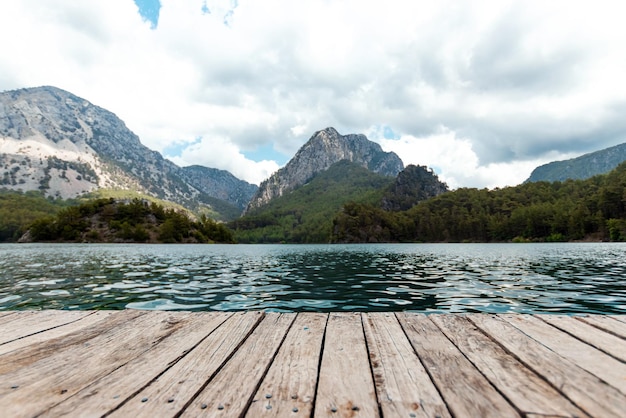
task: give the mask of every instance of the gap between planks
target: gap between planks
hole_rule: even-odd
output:
[[[473,314],[463,315],[430,315],[407,313],[211,313],[115,311],[64,313],[44,312],[13,312],[0,316],[0,320],[0,409],[11,416],[89,416],[100,415],[125,416],[319,416],[518,416],[522,415],[615,416],[626,409],[626,381],[624,316],[593,316],[581,317]]]

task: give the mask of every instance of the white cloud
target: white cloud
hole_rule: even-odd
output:
[[[157,28],[141,18],[133,0],[19,0],[0,3],[0,39],[5,40],[0,58],[0,90],[42,85],[56,85],[110,110],[122,118],[147,146],[162,152],[173,143],[190,145],[178,162],[214,164],[215,168],[237,167],[233,173],[255,183],[277,165],[269,161],[249,162],[243,154],[268,145],[290,158],[315,131],[332,125],[342,133],[368,133],[371,126],[388,125],[402,138],[389,145],[407,162],[437,166],[443,178],[458,186],[486,186],[510,184],[523,180],[536,163],[608,147],[626,141],[626,85],[621,81],[626,71],[626,26],[621,23],[626,7],[621,1],[574,2],[561,0],[404,1],[250,0],[163,0]],[[217,160],[204,155],[226,155],[237,164]],[[212,13],[203,13],[204,4]]]
[[[247,159],[239,150],[239,148],[232,143],[227,138],[217,137],[209,138],[201,138],[187,147],[182,151],[180,156],[170,157],[168,158],[181,166],[198,165],[226,170],[230,172],[237,177],[258,185],[262,181],[268,177],[279,168],[278,164],[273,161],[263,160],[258,162]]]
[[[462,187],[493,188],[519,184],[528,179],[533,169],[548,162],[558,160],[570,158],[575,155],[551,153],[546,157],[529,160],[520,160],[482,165],[469,140],[457,137],[454,133],[442,127],[435,134],[420,138],[408,135],[404,135],[397,139],[387,139],[383,137],[381,128],[373,127],[369,132],[369,137],[381,144],[385,151],[392,151],[402,156],[404,164],[425,165],[433,169],[442,181],[446,182],[451,189]]]

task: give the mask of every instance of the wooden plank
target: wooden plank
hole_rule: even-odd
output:
[[[16,319],[0,325],[0,344],[6,343],[53,328],[73,322],[91,314],[87,311],[52,311],[44,311],[38,314],[36,310],[31,314],[25,314]]]
[[[10,321],[17,317],[17,312],[19,311],[0,311],[0,326],[2,324]]]
[[[182,411],[185,407],[222,366],[263,318],[263,312],[247,312],[234,315],[212,333],[189,353],[139,392],[134,391],[128,394],[133,394],[120,408],[113,412],[111,416],[126,417],[130,416],[135,417],[174,416]]]
[[[519,417],[519,413],[498,392],[489,382],[426,315],[401,313],[397,315],[411,343],[446,403],[452,415],[466,417]]]
[[[550,338],[555,338],[560,332],[553,327],[552,336],[548,336],[540,343],[526,334],[503,318],[492,315],[471,315],[470,320],[528,367],[541,376],[566,396],[577,406],[591,416],[621,416],[626,409],[626,397],[616,389],[580,367],[573,362],[561,356],[541,343],[547,343]],[[524,315],[509,316],[517,319],[516,324],[534,320],[531,316]]]
[[[466,316],[454,315],[433,315],[429,317],[489,381],[519,410],[526,415],[553,416],[571,416],[582,417],[587,415],[575,406],[565,397],[541,378],[523,365],[469,322]]]
[[[611,318],[621,322],[626,323],[626,315],[607,315]]]
[[[532,339],[538,341],[553,352],[566,359],[606,382],[626,395],[626,365],[606,354],[549,324],[557,320],[548,315],[542,320],[529,316],[519,317],[515,315],[503,315],[500,316],[515,326]]]
[[[113,313],[113,311],[96,311],[76,321],[47,330],[0,345],[0,355],[31,346],[43,343],[47,341],[66,336],[84,329],[93,325],[97,324],[101,321],[106,321]]]
[[[575,319],[571,317],[547,315],[543,315],[540,319],[574,336],[580,340],[602,351],[623,362],[626,362],[626,340],[620,338],[597,328],[592,325]],[[623,381],[626,385],[626,380]]]
[[[107,321],[101,321],[77,332],[68,335],[50,339],[31,344],[21,349],[0,355],[0,374],[6,374],[26,367],[48,357],[62,353],[69,349],[74,349],[79,346],[83,346],[88,347],[92,344],[92,340],[102,335],[107,335],[110,333],[115,333],[120,326],[124,326],[127,322],[132,321],[145,314],[144,312],[128,310],[126,311],[115,311]]]
[[[52,353],[27,367],[22,368],[0,377],[0,399],[6,416],[35,416],[74,395],[88,385],[117,369],[144,352],[177,329],[185,325],[185,318],[190,317],[189,313],[168,313],[166,317],[157,312],[142,315],[90,340],[89,344],[67,347],[62,352]]]
[[[102,416],[120,406],[136,392],[147,386],[156,378],[178,361],[197,348],[198,344],[234,314],[230,313],[214,313],[204,312],[193,314],[186,323],[185,327],[179,328],[138,357],[81,390],[75,395],[45,412],[42,416],[56,417],[61,416],[85,417]],[[183,376],[178,375],[176,381],[180,380]],[[145,332],[151,331],[146,328]]]
[[[0,320],[0,330],[2,325],[9,322],[30,317],[43,315],[49,312],[57,312],[55,311],[47,311],[25,310],[20,311],[3,311],[4,315]]]
[[[315,396],[321,350],[328,314],[318,313],[307,313],[298,315],[268,372],[255,395],[246,416],[251,417],[263,416],[282,417],[311,417]],[[268,399],[267,394],[272,395]]]
[[[331,313],[327,325],[314,410],[314,417],[360,416],[365,417],[375,417],[380,415],[376,396],[376,391],[369,362],[361,317],[359,313]]]
[[[393,313],[369,313],[362,316],[372,369],[379,402],[384,416],[413,417],[449,417],[450,413],[423,366],[414,351],[396,317]]]
[[[243,416],[261,380],[266,373],[289,329],[295,318],[295,314],[288,314],[268,313],[260,324],[218,373],[198,395],[183,413],[181,417],[200,416]]]
[[[612,334],[623,339],[626,339],[626,323],[620,321],[613,317],[602,315],[589,315],[591,316],[577,317],[574,318],[578,320],[596,327]]]

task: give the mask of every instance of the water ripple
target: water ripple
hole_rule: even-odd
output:
[[[626,244],[554,244],[348,245],[62,245],[56,244],[0,245],[0,309],[101,309],[206,310],[229,311],[262,309],[281,312],[298,311],[399,311],[438,312],[609,313],[624,314],[626,305]]]

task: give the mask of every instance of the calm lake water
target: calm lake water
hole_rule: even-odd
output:
[[[430,244],[336,245],[192,245],[0,244],[0,309],[112,309],[201,310],[339,311],[344,310],[369,311],[474,312],[573,313],[626,313],[626,244],[583,243],[577,244]]]

